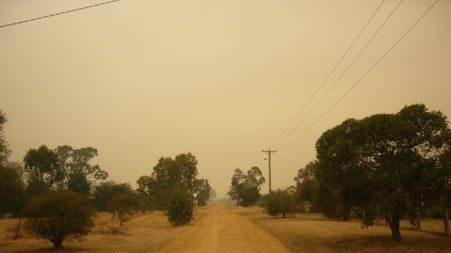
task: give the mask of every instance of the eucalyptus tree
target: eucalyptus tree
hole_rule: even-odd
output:
[[[59,183],[64,179],[64,173],[63,169],[59,166],[58,161],[58,155],[53,151],[46,146],[43,145],[36,149],[30,149],[26,154],[23,160],[25,172],[27,172],[29,177],[28,182],[28,192],[33,195],[47,192],[48,191]]]
[[[137,182],[138,186],[138,191],[142,198],[146,198],[147,199],[152,198],[158,208],[166,210],[168,206],[170,198],[174,192],[183,189],[192,195],[196,190],[198,170],[197,166],[198,162],[195,156],[191,153],[183,153],[173,157],[161,157],[158,162],[154,167],[150,176],[146,175],[140,177]]]
[[[245,175],[241,169],[235,169],[234,174],[231,180],[231,185],[228,194],[232,200],[236,200],[238,205],[247,206],[251,206],[255,204],[260,197],[261,184],[266,183],[261,171],[258,167],[255,166],[250,168]]]
[[[60,186],[63,188],[86,195],[89,195],[91,186],[96,180],[104,180],[108,177],[108,173],[101,169],[99,165],[91,165],[90,161],[99,155],[97,149],[90,147],[86,147],[78,149],[75,149],[67,145],[57,147],[54,151],[58,156],[58,165],[63,173],[64,177]]]

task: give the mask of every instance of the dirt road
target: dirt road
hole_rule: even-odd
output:
[[[259,252],[257,253],[276,252],[281,253],[290,252],[282,243],[255,225],[246,218],[237,213],[237,210],[231,209],[223,205],[215,205],[199,211],[202,212],[201,218],[193,224],[191,228],[187,230],[160,251],[164,253],[183,252],[194,252],[198,253],[205,252],[238,252],[242,253]]]
[[[238,213],[248,211],[248,209],[223,205],[214,205],[200,208],[191,223],[185,226],[175,227],[168,223],[165,213],[157,212],[135,215],[120,228],[121,233],[110,233],[108,228],[118,226],[118,221],[112,220],[110,214],[100,214],[96,220],[96,226],[91,234],[84,238],[83,242],[67,241],[63,245],[66,249],[60,252],[75,251],[94,253],[101,253],[105,252],[112,253],[149,253],[162,252],[166,253],[193,252],[200,253],[205,252],[212,253],[233,252],[245,253],[256,252],[260,253],[271,252],[276,252],[280,253],[289,252],[279,241],[257,226],[244,216]],[[10,232],[7,232],[7,228],[16,224],[17,219],[0,220],[0,252],[51,252],[52,245],[48,241],[37,240],[27,235],[18,240],[13,240]]]

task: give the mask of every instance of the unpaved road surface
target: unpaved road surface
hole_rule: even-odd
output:
[[[181,234],[173,241],[160,251],[164,253],[185,252],[207,253],[218,252],[230,252],[249,253],[253,252],[260,253],[281,253],[290,252],[282,243],[241,215],[235,210],[223,205],[214,205],[200,211],[203,212],[202,218],[194,223],[192,227]]]
[[[84,238],[83,242],[68,241],[63,244],[64,248],[61,252],[106,253],[149,253],[162,252],[167,253],[190,252],[200,253],[204,252],[213,253],[217,252],[246,253],[254,252],[258,253],[273,252],[280,253],[289,252],[287,248],[279,241],[257,226],[241,213],[249,212],[249,209],[223,205],[213,205],[199,208],[194,220],[185,226],[174,227],[169,223],[165,214],[161,212],[157,212],[135,215],[120,228],[120,233],[109,232],[111,228],[119,227],[117,220],[113,220],[109,214],[99,214],[96,220],[96,225],[91,234]],[[18,219],[0,219],[0,253],[6,253],[19,252],[23,253],[34,252],[56,252],[51,249],[52,245],[46,241],[35,239],[26,234],[18,240],[12,240],[11,232],[7,232],[7,228],[17,224]]]

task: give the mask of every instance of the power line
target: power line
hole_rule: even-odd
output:
[[[386,1],[387,0],[382,0],[370,17],[349,46],[348,46],[346,51],[345,52],[339,59],[334,66],[320,85],[306,103],[302,106],[300,111],[299,111],[291,122],[286,126],[282,132],[271,141],[269,146],[270,146],[274,145],[279,138],[285,133],[289,130],[289,129],[296,121],[301,115],[308,106],[317,95],[341,63],[345,57],[350,51],[365,30],[374,18],[382,6]]]
[[[311,109],[296,125],[293,129],[288,131],[288,133],[283,140],[287,137],[288,137],[291,132],[299,128],[299,127],[324,100],[326,97],[338,83],[354,64],[379,33],[388,22],[399,7],[403,2],[405,0],[400,0],[398,3],[392,10],[375,32],[366,43],[358,53],[348,65],[342,73],[329,88],[318,101]]]
[[[341,97],[331,106],[318,118],[310,125],[306,128],[310,128],[312,127],[316,124],[323,118],[340,102],[351,92],[351,90],[355,88],[373,69],[392,51],[413,29],[430,11],[439,1],[440,0],[435,0],[429,8],[425,10],[422,14],[401,36],[379,59],[370,67],[368,71],[363,74]],[[299,133],[296,137],[296,138],[300,136],[300,134]],[[278,155],[280,157],[281,157],[279,153]],[[295,130],[297,129],[292,129]]]
[[[407,31],[403,33],[401,37],[379,58],[369,69],[368,71],[363,74],[361,78],[356,81],[346,92],[343,96],[342,96],[331,106],[316,120],[311,124],[308,128],[312,127],[317,123],[328,113],[340,102],[344,99],[344,97],[348,95],[352,89],[353,89],[372,71],[390,52],[406,37],[408,33],[412,31],[415,26],[422,20],[439,1],[440,0],[435,0],[431,6],[411,25]]]
[[[390,13],[376,31],[353,59],[342,73],[331,86],[310,111],[300,120],[296,126],[295,129],[297,129],[304,120],[308,118],[313,111],[317,108],[330,92],[338,83],[354,64],[379,33],[388,22],[393,15],[397,10],[404,0],[400,0],[393,10]]]
[[[280,155],[280,153],[275,153],[275,155],[283,159],[288,162],[292,165],[297,168],[298,166],[297,162],[295,162],[295,161],[284,156]]]
[[[96,4],[78,8],[69,10],[48,15],[30,19],[25,20],[7,24],[4,25],[0,25],[0,30],[1,28],[5,28],[7,27],[21,24],[38,20],[56,16],[69,13],[78,11],[99,6],[108,4],[120,1],[122,0],[111,0],[113,1],[104,2]]]

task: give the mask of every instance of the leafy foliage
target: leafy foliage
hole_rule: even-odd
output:
[[[96,208],[102,211],[107,211],[108,209],[108,205],[114,196],[122,194],[126,194],[133,195],[133,192],[129,184],[125,183],[120,183],[120,184],[113,181],[106,181],[108,182],[103,182],[99,185],[95,187],[95,190],[93,196],[93,202]]]
[[[1,165],[5,166],[8,162],[9,154],[10,156],[10,151],[8,145],[8,144],[6,141],[4,133],[4,127],[7,121],[6,115],[0,110],[0,165]]]
[[[121,227],[127,218],[127,216],[133,214],[133,210],[135,209],[135,201],[134,197],[130,194],[120,194],[113,196],[111,200],[108,205],[108,209],[115,215],[117,215]]]
[[[324,204],[323,208],[326,214],[333,215],[339,214],[345,219],[349,218],[351,207],[360,209],[364,215],[364,225],[372,225],[375,217],[384,217],[390,226],[393,240],[399,240],[401,236],[399,229],[399,220],[403,217],[410,217],[421,210],[424,196],[439,193],[441,189],[446,189],[449,183],[448,172],[451,168],[446,168],[439,163],[441,155],[449,149],[449,130],[446,118],[441,112],[430,111],[423,105],[413,105],[406,107],[396,114],[379,114],[368,117],[362,120],[351,119],[332,129],[325,132],[317,142],[317,156],[319,161],[316,175],[319,182],[318,195]]]
[[[196,196],[198,206],[205,206],[207,203],[210,197],[211,187],[207,179],[196,179],[194,182],[194,190],[193,188],[194,193],[197,193],[197,198]]]
[[[245,175],[241,169],[235,169],[234,174],[231,180],[231,186],[228,194],[232,200],[236,200],[238,205],[247,206],[251,206],[256,203],[260,196],[260,187],[265,181],[261,171],[258,167],[252,167]]]
[[[90,187],[96,180],[104,180],[108,177],[108,173],[101,169],[99,165],[91,165],[90,161],[98,155],[97,149],[90,147],[86,147],[78,149],[73,149],[71,146],[65,145],[57,147],[54,151],[58,157],[58,165],[64,173],[64,177],[61,181],[61,187],[76,192],[86,195],[89,195]]]
[[[25,201],[25,197],[24,184],[22,178],[23,170],[19,164],[9,161],[10,151],[4,133],[4,126],[8,120],[5,115],[0,109],[0,214],[11,213],[15,215],[19,213],[23,206]]]
[[[316,168],[318,165],[318,161],[308,163],[304,168],[298,170],[298,175],[294,179],[296,186],[296,200],[298,204],[302,204],[308,201],[310,204],[314,204],[314,206],[318,205],[316,198],[316,193],[318,189],[318,182],[315,176],[316,172]]]
[[[85,174],[81,172],[76,172],[69,174],[69,176],[67,182],[67,189],[71,191],[79,193],[84,195],[89,196],[90,192],[91,184],[87,179]]]
[[[64,172],[61,168],[58,163],[58,155],[44,145],[43,145],[36,149],[30,149],[26,154],[23,160],[24,164],[25,171],[29,173],[29,181],[34,182],[44,183],[50,188],[64,179]]]
[[[177,226],[184,225],[188,223],[192,220],[194,204],[194,201],[192,196],[188,191],[179,189],[179,190],[175,191],[171,197],[169,201],[168,212],[168,218],[169,222]]]
[[[297,210],[296,205],[296,201],[295,196],[289,192],[280,189],[276,189],[278,190],[272,192],[265,196],[263,202],[263,206],[268,214],[272,216],[276,217],[281,214],[284,219],[287,215],[295,213]]]
[[[201,205],[205,205],[209,198],[209,185],[207,180],[197,178],[198,172],[197,165],[198,161],[192,153],[178,154],[175,158],[165,157],[161,157],[150,176],[145,175],[140,177],[137,182],[138,186],[139,199],[147,199],[151,198],[154,202],[153,206],[158,209],[166,211],[169,205],[169,201],[175,190],[181,188],[186,189],[192,194],[198,191],[198,195]]]
[[[23,207],[25,200],[25,195],[24,184],[22,180],[22,172],[20,166],[12,163],[8,164],[0,164],[0,214],[11,213],[16,215],[20,212]]]
[[[155,199],[150,195],[138,195],[137,198],[137,205],[140,210],[144,213],[146,211],[151,211],[155,209]]]
[[[45,239],[53,243],[55,249],[60,248],[64,240],[71,238],[80,240],[84,236],[88,234],[94,225],[93,218],[95,214],[94,209],[87,198],[79,194],[67,191],[62,191],[34,197],[28,204],[25,209],[24,213],[28,218],[25,226],[37,237]]]

